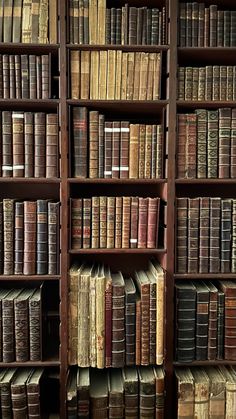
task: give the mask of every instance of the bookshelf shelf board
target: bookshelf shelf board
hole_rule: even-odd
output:
[[[44,111],[51,110],[56,110],[60,101],[57,99],[4,99],[0,99],[0,110],[12,110],[10,109],[26,110],[35,111],[40,110]]]
[[[15,183],[34,184],[51,184],[60,183],[62,179],[58,178],[37,178],[13,177],[0,177],[0,183]]]
[[[70,50],[87,50],[91,51],[96,50],[121,50],[125,52],[133,52],[137,51],[144,52],[153,52],[168,51],[169,47],[168,45],[116,45],[104,45],[76,44],[67,44],[67,48]]]
[[[165,179],[106,179],[102,178],[94,179],[87,178],[83,179],[77,178],[69,178],[68,181],[69,183],[82,184],[87,184],[85,183],[92,184],[133,184],[131,185],[136,184],[138,185],[143,184],[149,185],[150,184],[163,184],[167,182],[167,180]]]
[[[234,101],[190,101],[178,100],[177,103],[177,108],[182,110],[185,109],[207,108],[214,109],[221,108],[225,107],[232,108],[236,107],[236,102]]]
[[[202,185],[207,184],[215,184],[219,185],[232,184],[236,184],[236,179],[221,179],[215,178],[217,179],[177,179],[176,178],[175,183],[179,185],[184,184],[190,184],[188,185],[194,184],[198,184]]]
[[[234,64],[234,59],[236,51],[236,47],[178,47],[178,56],[181,63],[194,60],[194,64],[196,60],[202,63],[214,63],[218,60],[225,64]]]
[[[199,366],[207,366],[211,365],[215,366],[220,365],[236,365],[236,361],[224,360],[207,360],[205,361],[196,361],[183,363],[181,362],[174,362],[174,366],[186,367]]]
[[[60,362],[61,361],[52,359],[53,360],[39,361],[35,361],[17,362],[12,362],[8,363],[0,362],[0,367],[3,368],[7,368],[12,367],[10,368],[19,367],[53,367],[60,366]]]
[[[58,275],[0,275],[0,281],[5,281],[3,280],[10,281],[8,280],[15,281],[45,281],[60,280],[62,276]]]
[[[184,274],[179,273],[175,274],[174,273],[174,278],[177,279],[184,279],[188,280],[195,279],[204,280],[223,279],[236,279],[236,273],[205,273],[207,274],[202,273],[198,273],[194,274],[188,273]]]
[[[31,54],[43,53],[41,54],[56,53],[59,49],[59,44],[39,44],[29,43],[31,44],[23,43],[10,43],[0,42],[0,54],[1,52],[8,53],[16,53],[21,54],[19,53],[27,54]]]
[[[167,100],[148,101],[124,100],[82,100],[68,99],[67,102],[68,105],[80,106],[84,106],[90,108],[98,110],[123,112],[138,113],[142,115],[157,116],[157,112],[161,113],[162,109],[168,105],[169,101]]]
[[[110,249],[104,248],[98,249],[94,249],[88,248],[90,249],[81,249],[75,250],[73,249],[69,250],[69,253],[74,255],[87,254],[141,254],[166,254],[167,250],[165,249],[141,249],[133,248],[135,249],[129,248],[125,249],[119,248],[120,249],[114,248]]]

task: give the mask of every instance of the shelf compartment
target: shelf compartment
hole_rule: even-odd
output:
[[[140,115],[146,117],[146,116],[150,117],[155,116],[153,117],[157,118],[158,114],[161,115],[162,109],[168,105],[169,101],[167,100],[148,101],[124,100],[97,100],[67,99],[67,104],[77,106],[84,106],[90,109],[95,109],[101,111],[125,112],[129,112],[133,114],[135,113],[137,118]]]
[[[158,254],[166,254],[168,250],[164,249],[146,249],[148,248],[141,249],[133,248],[135,249],[129,248],[118,248],[120,249],[114,248],[110,249],[104,248],[94,249],[91,248],[87,249],[76,249],[78,250],[71,249],[70,248],[69,253],[73,255],[94,254],[151,254],[155,255]]]
[[[61,179],[59,178],[35,178],[17,177],[0,177],[0,183],[15,183],[34,184],[56,184],[61,182]]]
[[[12,110],[16,109],[19,110],[25,110],[34,111],[41,110],[45,111],[50,110],[57,110],[57,108],[59,104],[59,100],[57,99],[4,99],[0,99],[0,110]]]
[[[84,44],[70,44],[70,43],[66,45],[67,49],[72,50],[86,50],[90,51],[97,50],[121,50],[125,52],[133,52],[137,51],[144,52],[155,52],[168,51],[169,47],[168,45],[117,45],[105,44],[107,45],[101,44],[103,45],[96,44],[98,45]]]
[[[179,273],[174,274],[174,276],[175,279],[184,279],[188,280],[197,279],[201,280],[228,279],[236,279],[236,273],[193,273],[194,274],[188,273],[183,274]]]

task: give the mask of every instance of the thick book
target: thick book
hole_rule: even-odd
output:
[[[3,257],[4,255],[3,274],[6,275],[12,275],[14,272],[14,260],[13,262],[14,254],[14,244],[13,240],[14,234],[14,203],[13,199],[3,199],[3,240],[4,238],[3,247]]]
[[[175,373],[177,384],[178,399],[177,404],[177,419],[183,419],[185,416],[190,418],[194,417],[194,405],[195,407],[194,398],[194,391],[195,393],[194,384],[194,379],[192,374],[190,368],[175,368]]]
[[[207,273],[209,270],[209,239],[210,233],[209,229],[210,203],[210,198],[206,197],[205,197],[200,198],[199,214],[200,218],[199,225],[199,273]]]
[[[197,417],[202,416],[200,417],[205,417],[208,415],[209,409],[209,390],[210,382],[209,378],[207,374],[203,368],[197,368],[191,370],[194,380],[194,394],[195,398],[194,403],[194,416]]]
[[[124,383],[124,401],[125,407],[124,414],[125,412],[125,417],[129,417],[138,418],[139,408],[139,378],[137,369],[133,367],[125,367],[122,371]]]
[[[226,280],[225,282],[221,281],[219,282],[220,288],[224,293],[224,358],[227,360],[235,360],[236,334],[235,328],[236,324],[236,285],[234,281]]]
[[[28,413],[27,398],[27,393],[26,384],[33,371],[31,368],[26,368],[24,369],[18,369],[11,383],[11,389],[12,409],[13,417],[27,417]]]
[[[91,382],[90,387],[90,402],[91,408],[90,412],[92,417],[97,418],[95,417],[103,418],[107,417],[107,412],[109,404],[109,399],[108,376],[108,372],[105,370],[94,370],[92,369],[90,373],[90,378]]]
[[[56,275],[59,270],[59,239],[60,217],[60,202],[48,202],[48,275]]]
[[[176,268],[178,273],[186,273],[188,265],[188,202],[188,198],[176,198],[176,216],[177,220],[176,233],[176,255],[177,259],[176,264]]]
[[[221,249],[221,272],[224,273],[229,273],[231,268],[231,241],[232,219],[232,200],[230,199],[222,199],[221,202],[221,233],[220,231],[221,238],[220,243]]]
[[[155,418],[158,419],[164,419],[164,414],[165,414],[164,410],[165,392],[165,373],[162,367],[154,367],[153,369],[155,378],[156,390],[156,414]]]
[[[96,346],[97,368],[104,368],[106,359],[106,342],[105,340],[106,322],[105,312],[106,308],[106,304],[105,300],[106,294],[105,295],[107,282],[110,278],[110,273],[109,269],[106,269],[103,264],[99,266],[96,283]]]
[[[136,288],[134,282],[132,278],[126,278],[125,281],[125,347],[126,345],[125,354],[125,365],[129,366],[130,365],[135,365],[135,331],[136,321],[135,317],[136,301]]]
[[[87,108],[83,107],[73,107],[73,152],[72,157],[73,155],[73,161],[71,162],[72,166],[72,175],[76,177],[87,178],[87,149],[88,123],[87,118],[88,120],[88,115]]]
[[[22,289],[12,289],[2,301],[2,358],[3,362],[11,362],[15,361],[15,335],[14,312],[14,300],[22,291]]]
[[[15,205],[15,228],[14,261],[14,274],[23,274],[23,269],[24,247],[24,203],[22,202],[16,202]]]
[[[39,288],[35,290],[35,292],[29,298],[28,304],[29,316],[29,357],[30,361],[42,361],[42,350],[43,352],[42,343],[42,292],[43,284],[41,284]]]
[[[124,407],[124,402],[123,398],[124,386],[122,374],[122,370],[120,369],[110,369],[108,377],[109,393],[109,398],[108,402],[109,410],[109,417],[117,417],[121,418],[123,417]]]
[[[89,392],[90,386],[90,372],[89,368],[78,368],[77,373],[77,413],[78,417],[80,417],[89,418],[90,410],[90,396]]]
[[[219,417],[225,417],[225,398],[226,380],[224,376],[218,368],[216,367],[209,366],[206,370],[206,372],[209,378],[210,382],[209,395],[210,395],[209,406],[209,413],[210,417],[214,418]]]
[[[194,287],[195,285],[197,295],[196,296],[196,360],[200,360],[202,361],[208,359],[208,342],[209,320],[209,303],[210,293],[209,289],[206,284],[202,281],[193,281]]]
[[[198,272],[199,266],[199,198],[189,198],[188,201],[188,273],[194,273]]]
[[[217,356],[217,320],[218,290],[216,286],[212,283],[209,281],[210,282],[206,282],[206,285],[209,290],[209,314],[208,335],[208,359],[211,360],[215,360]]]
[[[135,282],[141,296],[141,365],[149,365],[150,347],[149,349],[150,331],[150,280],[145,271],[139,271],[135,273]]]
[[[36,273],[42,275],[47,274],[48,270],[48,204],[47,200],[37,200],[37,233],[36,256]]]
[[[220,243],[221,209],[221,198],[210,198],[210,231],[209,254],[209,273],[216,273],[220,271]]]
[[[12,409],[11,388],[11,383],[16,374],[17,370],[16,368],[8,368],[5,373],[0,382],[0,391],[1,407],[1,411],[2,417],[12,417]]]
[[[27,381],[26,382],[27,400],[28,410],[28,418],[31,419],[40,419],[41,415],[41,402],[40,398],[41,394],[41,388],[40,386],[42,378],[44,373],[44,369],[42,368],[36,368],[29,377]]]
[[[150,418],[155,416],[156,400],[156,388],[155,377],[153,367],[142,367],[141,365],[138,369],[140,387],[139,390],[139,405],[140,417],[150,417]]]
[[[23,271],[24,275],[34,275],[36,272],[36,236],[37,220],[37,216],[36,201],[24,201],[24,266]]]
[[[77,371],[72,369],[69,373],[69,375],[67,380],[66,393],[67,411],[67,415],[68,419],[76,419],[77,417],[77,406],[78,402],[77,397]]]
[[[111,275],[112,277],[112,367],[118,368],[119,367],[123,367],[125,364],[125,282],[122,274],[123,273],[119,272]]]

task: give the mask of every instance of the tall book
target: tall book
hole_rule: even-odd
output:
[[[29,419],[40,419],[41,415],[40,397],[41,389],[40,385],[44,373],[44,369],[42,368],[36,368],[33,372],[29,377],[26,383],[27,399],[28,411],[28,415]]]
[[[116,274],[112,274],[112,366],[117,368],[118,367],[123,367],[125,363],[125,308],[125,282],[122,274],[120,272]]]
[[[26,383],[33,371],[33,370],[29,368],[24,368],[26,369],[18,369],[11,383],[11,389],[12,407],[13,417],[18,415],[23,417],[28,415],[27,396]]]
[[[124,383],[124,391],[125,417],[133,417],[137,418],[138,417],[139,407],[139,381],[138,372],[136,368],[129,367],[125,367],[122,371]]]
[[[194,281],[193,283],[196,289],[197,294],[196,297],[196,356],[196,360],[208,360],[208,341],[209,319],[209,296],[210,292],[206,284],[202,281]]]
[[[89,417],[90,409],[90,396],[89,392],[90,386],[90,372],[89,368],[78,368],[77,373],[77,414],[80,418],[80,416]]]

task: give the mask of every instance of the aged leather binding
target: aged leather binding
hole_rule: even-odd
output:
[[[220,271],[220,233],[221,211],[221,199],[219,198],[210,198],[210,238],[209,257],[210,261],[209,270],[210,273],[215,273]]]
[[[59,234],[60,218],[59,214],[60,204],[59,202],[49,202],[48,205],[48,275],[54,275],[58,273],[59,267]]]
[[[197,293],[196,316],[196,360],[207,360],[208,356],[208,342],[209,320],[209,303],[210,293],[208,288],[203,281],[193,281],[195,288],[196,286]]]
[[[176,202],[177,206],[176,214],[177,218],[177,230],[176,228],[177,235],[176,244],[177,262],[176,267],[178,273],[183,273],[187,272],[187,254],[188,250],[187,246],[188,240],[188,198],[177,198]]]
[[[199,272],[202,273],[207,273],[209,270],[209,234],[210,236],[209,227],[210,204],[210,198],[206,197],[202,197],[204,198],[200,198],[200,204],[199,213],[200,217],[199,232]]]
[[[209,290],[209,318],[208,339],[208,360],[212,360],[216,359],[217,355],[217,317],[218,289],[210,282],[206,282],[207,287]]]
[[[112,357],[112,279],[110,269],[107,267],[105,270],[106,281],[105,288],[105,364],[106,368],[111,367]]]
[[[0,382],[0,387],[1,393],[0,391],[1,403],[1,409],[2,417],[8,417],[6,416],[11,417],[12,413],[11,389],[11,383],[16,373],[17,369],[15,368],[9,368]]]
[[[135,318],[136,294],[136,289],[132,278],[127,278],[125,281],[125,342],[126,348],[125,352],[126,354],[126,358],[125,365],[135,365],[135,328],[136,322]]]
[[[24,129],[24,113],[22,112],[12,112],[12,129],[13,151],[13,177],[23,177],[24,175],[24,133],[23,135]]]
[[[199,198],[195,198],[191,199],[188,199],[188,273],[194,273],[198,272],[199,254]]]
[[[37,177],[45,177],[46,159],[46,114],[42,112],[36,112],[34,115],[34,143],[35,141],[34,148],[34,176]]]
[[[22,202],[16,202],[15,205],[15,225],[14,258],[14,274],[18,275],[23,274],[23,269],[24,247],[24,203]]]
[[[115,246],[115,197],[107,197],[107,248],[114,248]]]
[[[36,201],[24,201],[24,266],[23,271],[24,275],[34,275],[36,271],[36,230],[37,224]]]
[[[89,114],[89,177],[92,178],[98,178],[99,158],[98,142],[98,138],[99,132],[98,133],[99,125],[99,115],[98,111],[90,111]]]
[[[112,366],[116,368],[119,367],[123,367],[125,363],[125,284],[124,279],[120,271],[118,274],[112,274]]]
[[[88,116],[87,115],[87,108],[83,107],[74,107],[73,110],[73,150],[72,173],[74,177],[80,177],[84,178],[87,177],[87,120]]]
[[[148,211],[148,198],[139,198],[139,205],[138,224],[138,248],[146,248],[147,244],[147,231]]]
[[[122,248],[129,248],[130,246],[130,216],[131,202],[131,198],[126,196],[124,197],[123,198],[122,217]]]
[[[189,418],[194,418],[194,379],[190,369],[188,368],[179,368],[175,370],[175,374],[177,381],[178,396],[177,417],[178,419]]]
[[[3,237],[4,241],[3,248],[4,253],[3,254],[4,257],[3,272],[4,275],[12,275],[14,271],[14,247],[13,243],[14,225],[14,201],[11,199],[3,199]]]
[[[92,228],[91,247],[94,248],[99,248],[99,218],[100,210],[99,201],[99,197],[92,197],[92,211],[91,222]]]
[[[89,393],[90,385],[90,372],[89,368],[78,368],[77,373],[77,394],[78,398],[77,405],[78,410],[77,412],[78,416],[85,417],[85,418],[89,417],[89,413],[90,401]]]
[[[58,176],[58,161],[59,157],[58,142],[58,119],[57,114],[47,114],[46,117],[46,177],[49,178],[54,178]]]
[[[15,336],[14,313],[14,299],[21,293],[22,289],[12,289],[2,301],[2,358],[3,362],[13,362],[15,359]]]
[[[232,200],[230,199],[223,199],[221,202],[221,239],[220,243],[221,251],[221,272],[224,273],[229,273],[231,268],[231,238],[232,222],[231,218],[232,212]]]
[[[36,272],[40,275],[47,274],[48,270],[48,204],[47,200],[37,200],[37,234],[36,257]]]
[[[156,400],[156,394],[155,377],[154,372],[152,367],[139,367],[138,372],[139,376],[140,388],[139,404],[140,416],[146,417],[150,417],[150,418],[155,416]]]
[[[143,271],[135,272],[135,281],[141,296],[141,365],[149,365],[149,361],[150,351],[149,347],[150,333],[150,281],[148,275]]]
[[[43,368],[35,368],[33,372],[29,377],[26,383],[27,398],[28,410],[28,415],[29,419],[40,419],[41,415],[40,406],[40,385],[44,370]]]
[[[43,285],[39,285],[41,286],[29,297],[29,355],[31,361],[38,361],[42,360],[42,306],[41,308],[42,302],[42,289]]]
[[[27,396],[26,383],[27,381],[30,377],[33,371],[30,367],[25,369],[18,369],[15,376],[13,378],[11,384],[11,388],[12,410],[13,415],[16,419],[27,416],[28,411],[27,410]]]
[[[119,369],[111,369],[109,372],[108,378],[109,392],[109,416],[112,417],[122,418],[123,417],[124,409],[124,402],[123,398],[124,386],[122,374],[122,371]]]
[[[82,248],[82,229],[83,209],[83,203],[81,198],[77,199],[71,199],[71,245],[72,249],[77,249]]]

